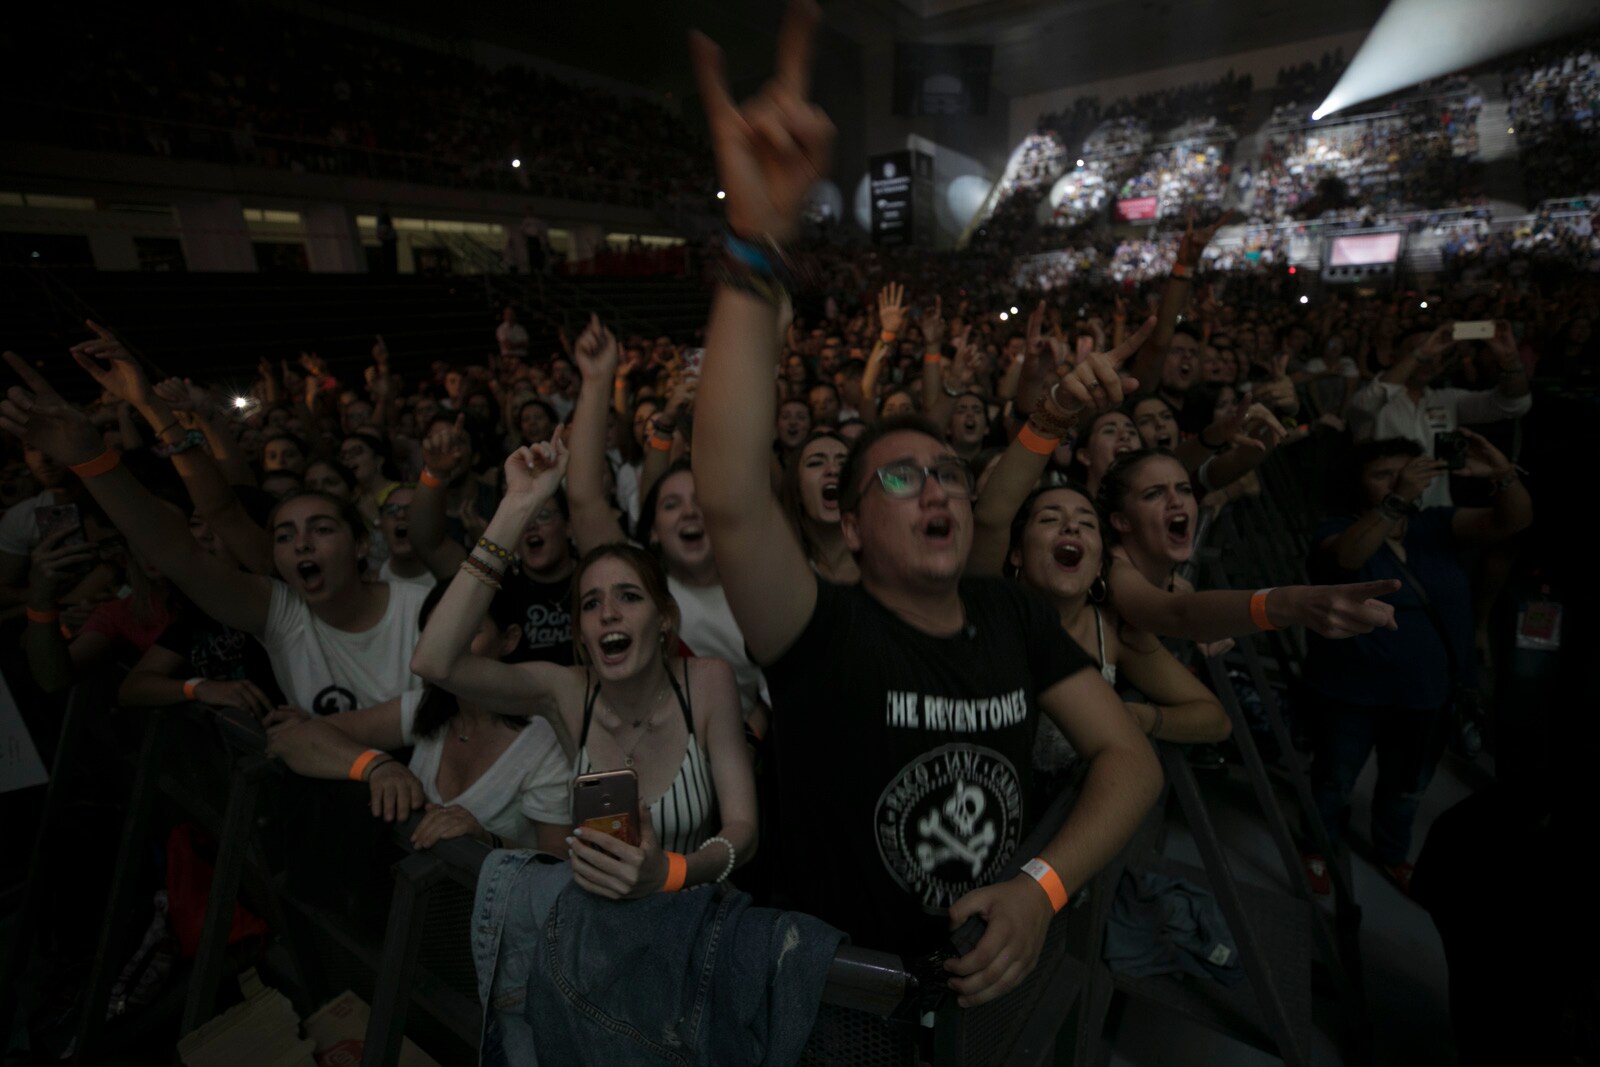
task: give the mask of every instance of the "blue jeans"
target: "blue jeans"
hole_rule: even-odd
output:
[[[1447,732],[1443,727],[1445,713],[1437,709],[1427,710],[1360,706],[1325,700],[1317,718],[1312,778],[1317,807],[1332,839],[1339,840],[1347,829],[1350,794],[1369,756],[1377,749],[1378,778],[1372,801],[1370,837],[1378,861],[1386,866],[1408,862],[1413,828],[1420,802],[1443,754]]]

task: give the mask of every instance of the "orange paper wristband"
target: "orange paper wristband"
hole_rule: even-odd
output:
[[[1060,878],[1051,866],[1041,858],[1035,857],[1022,866],[1023,871],[1035,880],[1046,893],[1050,900],[1054,912],[1058,912],[1068,903],[1068,895]]]
[[[182,685],[182,691],[185,699],[191,701],[196,700],[196,695],[198,686],[204,679],[196,677],[188,680]]]
[[[662,887],[662,892],[676,892],[682,889],[686,881],[687,875],[687,862],[685,856],[679,853],[668,851],[664,853],[668,866],[668,873]]]
[[[924,363],[942,362],[942,354],[937,351],[929,351],[924,353]]]
[[[897,334],[886,330],[880,333],[880,341],[886,344],[894,342],[897,337]]]
[[[650,448],[657,451],[670,451],[673,445],[673,441],[671,437],[665,437],[652,433],[648,443]]]
[[[1044,436],[1035,431],[1031,425],[1025,422],[1017,437],[1017,441],[1030,452],[1042,456],[1050,455],[1059,444],[1059,438],[1052,438]]]
[[[433,488],[440,488],[444,486],[445,482],[437,476],[432,473],[428,468],[424,467],[420,473],[418,480],[421,485]]]
[[[70,466],[70,470],[82,479],[88,479],[104,474],[120,464],[120,454],[108,449],[98,456],[83,463]]]
[[[26,608],[26,616],[29,622],[47,624],[59,622],[60,617],[60,610],[44,611],[38,611],[31,608]]]
[[[1269,631],[1278,629],[1271,622],[1267,609],[1267,598],[1275,587],[1268,587],[1259,590],[1252,595],[1250,602],[1250,613],[1252,621],[1260,631]]]
[[[378,749],[369,749],[356,758],[349,769],[348,776],[352,781],[362,781],[365,771],[372,762],[384,754]]]

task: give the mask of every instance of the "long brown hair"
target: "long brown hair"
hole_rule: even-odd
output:
[[[581,616],[582,580],[588,569],[603,559],[614,558],[623,562],[635,571],[643,588],[661,614],[670,621],[663,643],[664,658],[677,648],[681,616],[679,608],[670,592],[662,565],[652,553],[626,542],[617,542],[599,546],[587,553],[575,568],[572,580],[571,614],[574,621],[573,648],[575,662],[587,665],[587,658],[578,623]]]
[[[850,446],[836,431],[823,429],[811,431],[795,450],[792,460],[784,466],[780,483],[779,495],[785,514],[798,537],[807,559],[815,559],[815,548],[807,529],[805,509],[800,488],[800,475],[801,459],[809,445],[819,440],[833,440],[845,448],[847,456]]]

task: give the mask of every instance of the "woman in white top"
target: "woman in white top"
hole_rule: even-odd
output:
[[[307,490],[290,494],[278,503],[268,520],[276,579],[244,572],[218,558],[196,550],[184,515],[156,498],[106,450],[99,433],[84,414],[64,401],[24,360],[8,354],[7,360],[27,386],[13,389],[0,409],[0,426],[67,465],[81,467],[83,484],[140,555],[181,589],[199,609],[226,626],[255,635],[266,649],[283,693],[290,702],[320,715],[376,704],[421,685],[406,661],[418,633],[418,609],[427,592],[421,587],[361,580],[367,546],[366,525],[350,502]],[[75,351],[79,363],[104,387],[133,404],[151,425],[176,434],[174,415],[121,346],[109,343],[93,351]]]
[[[615,543],[590,552],[574,571],[574,626],[576,667],[537,661],[507,664],[467,649],[512,552],[502,547],[475,549],[450,584],[418,643],[411,665],[420,676],[484,710],[503,715],[544,715],[567,737],[581,738],[581,764],[595,771],[631,769],[637,774],[641,807],[649,812],[638,847],[580,826],[568,841],[575,882],[588,891],[615,899],[643,896],[664,888],[719,881],[753,853],[756,840],[755,790],[732,672],[721,660],[677,657],[677,609],[654,557],[631,545]],[[566,446],[559,440],[514,452],[505,465],[507,491],[484,535],[492,547],[510,545],[556,490],[566,469]],[[662,841],[680,846],[664,852]]]
[[[438,688],[427,687],[379,704],[323,720],[304,718],[287,708],[269,715],[269,753],[306,777],[343,779],[367,749],[390,750],[410,745],[414,750],[408,767],[392,760],[372,760],[363,775],[371,787],[373,816],[399,822],[421,807],[428,811],[413,833],[413,846],[423,848],[450,837],[471,836],[494,847],[529,847],[562,854],[570,827],[571,764],[551,725],[543,719],[493,714]],[[521,638],[514,599],[496,595],[471,641],[472,655],[500,659],[516,650]],[[423,603],[420,619],[423,625],[444,595],[441,585]]]

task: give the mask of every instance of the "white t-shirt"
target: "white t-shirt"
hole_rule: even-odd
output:
[[[1351,407],[1367,416],[1353,424],[1352,431],[1358,441],[1403,437],[1417,442],[1427,454],[1432,455],[1435,435],[1455,431],[1459,426],[1485,423],[1520,417],[1532,408],[1532,395],[1510,398],[1495,390],[1472,391],[1450,388],[1426,388],[1419,402],[1413,402],[1405,386],[1374,379],[1351,396]],[[1451,506],[1449,479],[1442,476],[1435,479],[1418,502],[1421,507]]]
[[[680,638],[697,657],[717,658],[726,661],[734,670],[743,712],[747,717],[765,690],[765,682],[759,667],[749,659],[741,633],[728,605],[724,591],[720,584],[707,587],[688,586],[669,576],[668,587],[681,613]]]
[[[421,586],[430,592],[437,582],[435,576],[426,568],[418,575],[409,577],[395,574],[392,569],[392,559],[386,559],[379,568],[377,577],[379,581],[416,585]]]
[[[496,336],[501,354],[526,357],[529,348],[530,338],[527,330],[519,324],[509,324],[502,322],[496,327]]]
[[[41,540],[35,509],[57,505],[57,500],[52,490],[46,490],[37,496],[20,501],[7,510],[0,518],[0,552],[28,557]]]
[[[637,526],[640,508],[639,477],[643,466],[624,462],[620,451],[615,449],[607,450],[607,457],[613,469],[616,487],[617,501],[629,518],[630,528]]]
[[[389,603],[381,621],[364,632],[354,633],[338,630],[318,620],[303,600],[283,582],[274,581],[267,623],[259,637],[268,654],[281,690],[290,703],[318,715],[326,715],[374,705],[422,686],[422,680],[410,672],[409,663],[419,638],[419,610],[430,589],[409,583],[388,583]]]
[[[430,802],[460,806],[470,812],[485,830],[529,847],[535,843],[534,822],[571,825],[570,802],[573,772],[550,724],[543,718],[533,717],[491,767],[457,796],[447,801],[438,793],[437,778],[443,751],[451,736],[444,729],[427,738],[416,738],[413,733],[416,712],[424,694],[420,689],[400,695],[401,727],[405,743],[414,746],[409,768],[421,783]]]

